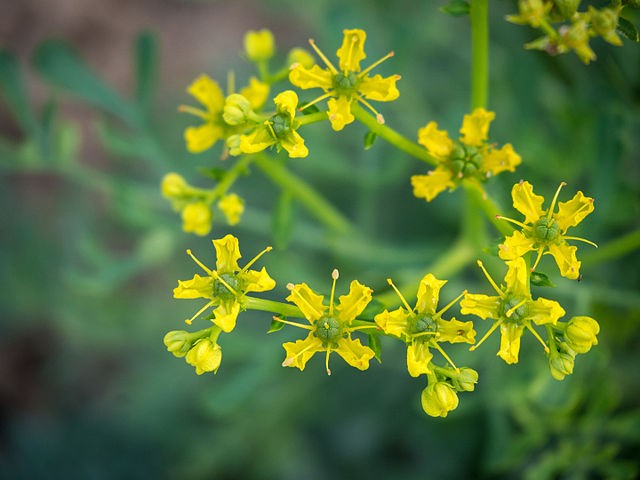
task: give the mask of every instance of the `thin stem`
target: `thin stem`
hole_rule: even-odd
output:
[[[288,317],[306,318],[305,317],[297,306],[285,303],[264,299],[247,296],[245,296],[243,300],[243,305],[248,309],[271,312]]]
[[[209,198],[212,200],[224,196],[231,187],[239,175],[243,173],[255,158],[255,157],[249,155],[240,157],[233,167],[226,171],[222,179],[214,189],[210,191]]]
[[[471,109],[486,107],[488,99],[488,79],[489,45],[488,8],[488,0],[472,0],[470,7],[471,30],[472,65],[471,88]]]
[[[306,125],[326,120],[328,120],[327,111],[320,111],[314,113],[301,116],[296,118],[300,126]]]
[[[496,228],[499,232],[506,236],[512,235],[514,229],[507,223],[497,218],[500,211],[498,207],[477,182],[469,181],[463,181],[462,184],[463,188],[470,194],[474,201],[486,215],[488,219]]]
[[[622,257],[640,248],[640,230],[636,230],[608,243],[601,247],[596,251],[592,251],[584,255],[582,259],[584,265],[594,265],[610,259]]]

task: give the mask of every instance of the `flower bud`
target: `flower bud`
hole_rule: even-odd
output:
[[[245,52],[249,60],[255,62],[260,62],[270,59],[274,54],[275,48],[274,43],[274,38],[272,32],[266,29],[258,31],[248,31],[245,35],[244,40]]]
[[[226,195],[218,202],[217,206],[222,211],[226,218],[228,224],[232,226],[238,224],[244,210],[244,201],[237,194],[234,193]]]
[[[583,316],[579,316],[577,317],[573,317],[567,324],[565,332],[565,338],[570,348],[579,353],[585,353],[589,351],[593,345],[598,345],[597,336],[600,330],[598,322],[589,317]]]
[[[188,331],[179,330],[181,331],[171,331],[166,334],[163,341],[168,351],[178,358],[184,357],[192,346],[191,335]]]
[[[605,8],[598,10],[590,6],[589,11],[591,18],[591,26],[593,30],[609,43],[618,46],[622,45],[622,41],[616,32],[616,30],[618,23],[618,13],[616,10],[609,8]]]
[[[458,405],[458,398],[454,389],[447,382],[436,382],[428,385],[423,391],[421,397],[421,401],[423,409],[428,415],[435,417],[446,417],[449,411],[454,410]]]
[[[252,113],[251,104],[245,97],[239,94],[230,94],[225,100],[223,111],[223,120],[229,125],[235,126],[240,125],[246,122]]]
[[[559,32],[561,36],[562,46],[575,51],[575,52],[583,63],[588,64],[591,60],[595,60],[596,55],[590,47],[589,42],[589,32],[587,24],[583,19],[574,22],[571,27],[564,26],[560,28]]]
[[[459,391],[474,391],[476,382],[478,381],[478,373],[474,370],[470,368],[466,367],[461,367],[458,375],[452,379],[454,387]]]
[[[198,235],[203,236],[208,234],[211,228],[212,214],[208,205],[203,202],[197,202],[186,205],[182,211],[183,229],[187,233],[192,232]]]
[[[296,47],[291,50],[288,54],[287,61],[287,65],[290,67],[296,64],[308,69],[312,67],[315,63],[314,57],[307,50],[302,48]]]
[[[558,12],[564,19],[568,19],[572,17],[576,12],[580,4],[581,0],[554,0],[555,7]]]
[[[165,198],[171,199],[182,196],[188,187],[187,183],[183,177],[176,173],[172,172],[165,175],[162,181],[161,186],[162,193]]]
[[[552,351],[549,357],[549,365],[552,376],[557,380],[563,380],[565,376],[573,373],[574,363],[575,357],[569,353],[558,353]]]
[[[222,356],[221,347],[208,338],[199,340],[186,354],[186,362],[195,367],[197,375],[201,375],[203,373],[212,371],[215,373],[221,364]]]
[[[235,156],[239,156],[242,152],[240,148],[241,136],[242,135],[236,134],[227,137],[226,142],[226,146],[228,150],[230,155]]]

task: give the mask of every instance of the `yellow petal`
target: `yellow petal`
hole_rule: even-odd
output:
[[[432,121],[418,131],[418,142],[428,150],[430,154],[441,159],[445,159],[449,157],[454,147],[454,143],[449,137],[447,132],[443,130],[438,130],[438,126],[436,122]]]
[[[301,65],[298,65],[289,72],[289,79],[292,84],[302,89],[321,88],[326,91],[332,88],[333,84],[333,74],[328,69],[324,69],[315,64],[310,68],[306,68]]]
[[[518,325],[509,322],[501,324],[500,327],[501,336],[500,349],[497,355],[501,357],[507,364],[514,364],[518,362],[518,358],[520,347],[520,340],[524,329],[524,325]]]
[[[206,123],[197,127],[189,127],[185,130],[184,135],[187,150],[191,153],[200,153],[212,147],[217,141],[223,137],[223,129],[220,127],[211,123]]]
[[[594,211],[594,202],[593,198],[587,197],[579,190],[572,200],[565,202],[559,202],[558,207],[558,212],[552,216],[558,223],[560,230],[564,233],[570,227],[578,225],[587,215]]]
[[[239,223],[241,216],[244,211],[244,201],[237,194],[233,193],[224,196],[217,204],[218,208],[222,211],[226,218],[229,225],[235,225]]]
[[[342,46],[337,51],[337,55],[339,59],[339,69],[344,72],[360,72],[360,61],[367,57],[364,51],[364,45],[366,38],[366,34],[363,30],[357,29],[347,29],[343,31],[344,34]]]
[[[401,338],[408,326],[408,320],[409,316],[405,310],[401,308],[389,312],[385,309],[382,313],[378,314],[374,318],[375,323],[387,334]]]
[[[423,374],[431,373],[429,366],[429,362],[432,360],[433,356],[428,347],[428,343],[424,341],[416,341],[407,346],[407,367],[409,374],[413,377],[417,377]]]
[[[210,277],[202,277],[197,274],[190,280],[182,281],[178,281],[178,286],[173,291],[174,298],[186,299],[205,298],[212,298],[213,288],[213,279]]]
[[[487,111],[482,108],[477,108],[470,114],[464,115],[463,122],[460,132],[462,136],[460,140],[466,145],[471,146],[481,146],[487,138],[489,127],[495,116],[494,112]]]
[[[240,94],[248,100],[253,110],[257,110],[261,108],[267,100],[269,93],[269,85],[260,81],[255,77],[251,77],[248,86],[240,90]]]
[[[508,269],[505,279],[506,287],[506,291],[513,296],[531,298],[530,291],[528,287],[528,280],[529,272],[524,259],[520,257],[514,260],[506,262]]]
[[[218,369],[221,363],[222,357],[221,347],[209,339],[207,338],[198,341],[187,353],[185,359],[188,364],[194,366],[198,375],[212,371],[215,373]]]
[[[299,368],[302,371],[305,367],[307,362],[315,353],[326,349],[318,338],[311,334],[303,340],[298,340],[295,342],[289,342],[282,344],[286,352],[286,357],[283,366],[287,366]]]
[[[435,198],[441,192],[448,188],[453,188],[455,185],[452,180],[452,176],[450,171],[444,167],[440,166],[430,172],[426,175],[415,175],[411,177],[411,183],[413,187],[413,195],[419,198],[424,198],[428,202]]]
[[[298,97],[296,93],[292,90],[288,90],[281,93],[275,97],[274,102],[278,113],[286,113],[291,120],[295,117],[295,113],[298,103]]]
[[[336,309],[337,311],[337,318],[344,322],[349,322],[355,319],[365,308],[371,300],[373,290],[366,286],[361,284],[356,279],[350,283],[350,290],[348,294],[339,297],[339,303]]]
[[[327,308],[327,307],[322,304],[324,297],[313,292],[306,283],[303,283],[294,285],[289,296],[285,299],[299,307],[305,317],[312,323],[316,321],[322,317]]]
[[[337,343],[337,348],[334,350],[350,365],[361,370],[365,370],[368,369],[370,360],[375,356],[374,351],[368,347],[362,345],[359,339],[354,340],[348,337],[346,338],[340,338]]]
[[[195,202],[185,206],[181,212],[183,223],[182,227],[185,232],[190,233],[194,233],[197,235],[202,236],[206,235],[210,232],[212,219],[212,213],[209,205],[203,202]]]
[[[542,205],[544,201],[544,197],[534,194],[532,185],[527,181],[517,183],[513,186],[512,191],[513,206],[521,213],[525,216],[525,223],[535,223],[543,214]]]
[[[216,251],[216,269],[218,274],[234,272],[239,270],[237,260],[241,257],[238,239],[229,234],[221,239],[213,240],[213,244]]]
[[[249,270],[238,275],[243,281],[245,283],[244,292],[262,292],[271,290],[275,287],[276,283],[268,274],[264,266],[260,271]]]
[[[205,74],[200,76],[188,87],[187,92],[194,97],[208,109],[209,113],[215,114],[222,111],[225,99],[222,91],[217,83]]]
[[[267,126],[265,125],[259,125],[254,131],[247,135],[240,135],[240,151],[243,153],[257,153],[275,144],[277,141],[271,134]]]
[[[499,245],[499,257],[503,260],[512,260],[521,257],[526,253],[534,249],[535,239],[528,238],[520,231],[514,231],[512,235],[505,238],[505,242]]]
[[[483,319],[489,318],[498,319],[500,315],[498,310],[500,305],[500,297],[496,296],[489,296],[481,294],[466,294],[460,303],[461,311],[463,315],[473,314]]]
[[[332,127],[335,131],[339,131],[343,129],[345,125],[352,123],[355,119],[351,112],[351,99],[345,96],[340,96],[336,98],[331,98],[328,102],[328,116]]]
[[[565,311],[558,302],[542,298],[539,298],[534,301],[528,303],[528,309],[529,313],[527,317],[537,325],[551,324],[555,325],[557,323],[558,319],[565,315]]]
[[[399,92],[396,86],[396,82],[400,77],[395,75],[385,78],[378,74],[372,77],[366,76],[363,78],[358,86],[358,92],[364,96],[365,98],[377,101],[393,101],[399,97]]]
[[[571,279],[576,279],[579,277],[579,273],[581,262],[577,260],[576,254],[577,248],[576,246],[570,246],[565,242],[558,244],[551,244],[548,246],[549,252],[554,258],[562,276]]]
[[[515,167],[521,163],[521,157],[513,149],[512,144],[506,144],[499,150],[493,149],[483,156],[482,161],[483,170],[493,175],[495,175],[504,171],[515,171]]]
[[[281,139],[280,143],[285,150],[287,151],[290,158],[303,158],[307,156],[309,152],[304,142],[304,139],[295,131],[293,130],[289,132],[286,138]]]
[[[222,302],[214,311],[214,319],[212,319],[213,323],[220,327],[225,333],[231,332],[235,327],[237,317],[240,311],[240,305],[237,301],[233,300],[229,302]]]
[[[438,280],[433,274],[429,273],[422,278],[419,285],[417,296],[416,311],[419,313],[425,313],[431,315],[435,314],[437,310],[437,306],[439,299],[439,290],[448,282],[445,280]]]
[[[451,320],[447,321],[440,319],[437,322],[439,335],[438,340],[440,342],[446,341],[452,343],[468,343],[472,344],[475,343],[475,338],[476,332],[474,329],[472,321],[463,322],[452,318]]]

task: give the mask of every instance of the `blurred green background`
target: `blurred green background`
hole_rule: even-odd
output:
[[[467,478],[636,478],[640,445],[640,285],[638,249],[614,258],[581,244],[583,280],[579,283],[551,275],[558,288],[533,292],[560,301],[569,315],[592,315],[601,323],[600,345],[576,360],[575,373],[560,383],[552,379],[539,345],[529,336],[523,340],[520,364],[509,367],[496,357],[497,335],[471,356],[463,345],[448,350],[459,363],[475,367],[481,376],[476,392],[460,395],[460,407],[445,419],[428,418],[419,407],[424,381],[407,376],[402,345],[384,342],[383,361],[360,373],[334,357],[331,378],[316,357],[303,372],[282,368],[282,342],[301,337],[291,328],[267,336],[269,315],[244,313],[234,334],[221,337],[224,359],[218,374],[195,375],[194,369],[166,352],[161,338],[196,310],[197,302],[172,300],[176,280],[190,278],[198,269],[183,252],[190,247],[206,264],[215,261],[210,239],[237,234],[246,260],[273,241],[272,212],[280,191],[256,170],[233,187],[247,202],[243,223],[232,229],[216,219],[210,238],[182,234],[179,218],[160,195],[159,182],[166,171],[178,171],[196,185],[209,186],[196,169],[221,165],[219,148],[197,156],[185,153],[181,131],[194,120],[176,112],[177,104],[191,102],[184,88],[202,72],[223,83],[231,68],[242,85],[252,71],[242,57],[242,37],[248,29],[270,28],[276,36],[279,59],[311,37],[331,56],[340,43],[342,28],[366,29],[368,61],[396,51],[379,73],[401,73],[399,100],[379,106],[388,123],[411,138],[430,120],[455,133],[469,104],[469,20],[439,13],[444,1],[326,0],[207,1],[167,0],[25,0],[0,6],[0,414],[0,478],[178,478],[182,479]],[[487,188],[510,216],[510,185],[524,177],[541,195],[552,195],[560,181],[566,180],[565,201],[579,189],[596,199],[596,210],[573,232],[603,246],[638,231],[640,215],[640,48],[627,40],[621,49],[594,40],[598,61],[586,67],[572,54],[554,58],[521,48],[536,32],[504,22],[504,15],[515,12],[515,1],[491,1],[491,48],[490,109],[497,111],[490,138],[501,144],[510,141],[525,160],[517,172],[492,179]],[[318,290],[328,290],[332,268],[340,267],[344,290],[353,277],[382,293],[386,278],[410,278],[437,260],[457,234],[462,193],[444,194],[430,204],[412,197],[409,176],[427,168],[380,140],[367,152],[361,147],[366,128],[355,124],[336,134],[324,123],[303,130],[311,156],[290,162],[290,168],[320,191],[361,229],[367,242],[332,234],[298,205],[287,249],[277,248],[262,261],[279,285],[269,298],[283,298],[287,281],[305,281]],[[489,293],[478,268],[468,267],[443,289],[444,302],[463,289]],[[489,326],[477,321],[480,335]]]

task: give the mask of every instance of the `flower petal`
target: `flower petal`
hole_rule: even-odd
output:
[[[304,140],[295,130],[291,130],[287,136],[287,137],[280,140],[280,143],[285,150],[287,151],[290,158],[303,158],[307,156],[309,152],[304,142]]]
[[[213,146],[219,139],[223,138],[223,129],[220,127],[211,123],[206,123],[196,127],[189,127],[185,130],[184,135],[187,150],[191,153],[199,153],[205,151]]]
[[[347,323],[355,319],[365,308],[372,298],[372,289],[355,280],[350,283],[350,290],[348,294],[339,297],[339,303],[336,308],[337,312],[337,318],[342,321]]]
[[[581,262],[577,260],[576,254],[577,248],[576,246],[570,246],[565,242],[558,244],[551,244],[548,246],[549,252],[554,258],[562,276],[569,279],[576,279],[579,277],[579,273]]]
[[[484,319],[489,318],[498,319],[500,315],[499,316],[500,297],[496,296],[489,296],[482,294],[470,294],[466,293],[464,299],[460,302],[461,312],[464,315],[472,314]]]
[[[243,291],[246,292],[262,292],[271,290],[275,287],[276,283],[267,272],[265,266],[259,271],[253,270],[249,270],[238,275],[245,284]]]
[[[359,339],[354,340],[348,337],[346,338],[340,338],[337,343],[337,348],[334,350],[350,365],[361,370],[364,370],[368,369],[370,360],[375,356],[374,351],[368,347],[362,345]]]
[[[217,83],[208,76],[203,74],[194,80],[191,85],[187,88],[187,92],[195,98],[201,103],[206,106],[209,112],[213,114],[222,111],[225,99],[222,91]]]
[[[455,187],[455,184],[452,180],[452,175],[449,170],[442,166],[438,166],[435,170],[430,171],[427,175],[415,175],[411,177],[411,183],[413,187],[413,195],[419,198],[424,198],[428,203],[432,200],[440,193],[446,189]]]
[[[360,72],[360,61],[367,57],[364,51],[364,44],[366,39],[366,35],[365,31],[358,29],[345,29],[343,32],[344,34],[342,46],[336,52],[339,59],[339,69],[344,72]]]
[[[298,103],[298,97],[296,93],[290,89],[279,94],[274,98],[274,102],[278,113],[284,113],[288,115],[291,120],[295,117],[295,114]]]
[[[468,343],[472,344],[475,343],[475,339],[476,331],[474,330],[473,321],[462,322],[453,318],[451,320],[447,321],[440,319],[437,321],[438,329],[437,331],[439,335],[437,341],[442,342],[444,341],[452,343]]]
[[[419,340],[413,342],[407,346],[407,367],[409,374],[413,377],[417,377],[423,374],[431,373],[431,369],[429,367],[429,362],[432,360],[433,356],[428,347],[428,342]]]
[[[429,273],[422,278],[420,282],[417,294],[417,300],[415,308],[416,312],[432,315],[436,313],[439,299],[439,291],[447,282],[447,280],[438,280],[433,274]]]
[[[240,311],[240,305],[235,299],[227,302],[222,302],[214,311],[214,319],[212,319],[213,323],[220,327],[225,333],[231,332],[235,327],[237,317]]]
[[[482,157],[482,165],[485,172],[495,175],[504,171],[515,171],[515,167],[521,163],[521,157],[513,149],[512,144],[505,144],[500,150],[492,149]]]
[[[229,234],[221,239],[213,240],[213,244],[216,251],[216,269],[218,274],[234,272],[240,270],[237,261],[241,257],[238,239]]]
[[[183,231],[195,233],[196,235],[203,236],[207,235],[211,231],[212,213],[208,204],[204,202],[195,202],[187,205],[183,208],[181,214],[183,223],[182,227]]]
[[[377,325],[387,334],[402,338],[402,336],[405,332],[408,326],[408,320],[409,316],[403,308],[399,308],[390,312],[386,310],[375,316],[374,320]]]
[[[579,190],[572,200],[565,202],[559,202],[558,207],[558,213],[554,214],[553,218],[557,221],[560,228],[563,233],[570,227],[578,225],[587,215],[594,211],[594,202],[593,198],[587,197]]]
[[[392,101],[398,98],[400,94],[396,86],[396,82],[401,78],[397,75],[395,75],[385,78],[378,74],[372,77],[365,76],[358,85],[358,92],[368,99],[378,101]]]
[[[514,260],[506,262],[508,269],[506,276],[505,274],[506,292],[513,296],[518,297],[532,298],[528,285],[528,278],[529,272],[524,259],[520,257]]]
[[[534,249],[535,239],[528,238],[520,231],[514,231],[512,235],[508,237],[506,237],[504,243],[499,245],[499,257],[503,260],[512,260],[521,257],[526,253]]]
[[[256,153],[261,151],[276,143],[277,141],[271,134],[267,126],[265,125],[259,125],[254,131],[247,135],[240,135],[240,151],[243,153]]]
[[[331,98],[328,102],[328,116],[332,127],[335,131],[339,131],[343,129],[345,125],[352,123],[355,119],[351,112],[351,99],[345,96],[340,96],[336,98]]]
[[[174,298],[186,299],[205,298],[212,298],[213,292],[213,281],[212,277],[202,277],[197,274],[190,280],[182,281],[178,280],[178,286],[173,291]]]
[[[307,362],[315,353],[326,349],[318,338],[311,334],[303,340],[298,340],[295,342],[287,342],[283,344],[283,346],[286,352],[286,357],[283,366],[295,367],[304,370]]]
[[[430,154],[441,159],[445,159],[449,157],[454,147],[454,143],[449,137],[447,131],[443,130],[438,130],[436,121],[432,121],[418,131],[418,142],[428,150]]]
[[[324,297],[313,292],[306,283],[302,283],[294,285],[289,296],[285,299],[299,307],[306,319],[313,323],[322,317],[327,308],[327,307],[322,304]]]
[[[249,101],[252,109],[257,110],[261,108],[267,100],[269,93],[269,85],[259,80],[255,77],[251,77],[248,86],[240,90],[239,93]]]
[[[333,84],[333,75],[331,71],[315,65],[308,69],[300,65],[298,65],[289,72],[289,79],[292,84],[302,89],[321,88],[326,91],[332,88]]]
[[[558,319],[565,315],[565,311],[558,302],[542,298],[539,298],[534,301],[528,303],[529,315],[526,317],[537,325],[551,324],[555,325],[557,323]]]
[[[520,340],[525,327],[522,325],[518,325],[508,322],[500,325],[501,338],[500,349],[497,355],[501,357],[507,364],[514,364],[518,362],[518,358],[520,347]]]
[[[525,223],[535,223],[543,214],[542,205],[544,201],[544,197],[534,194],[532,185],[527,181],[517,183],[513,186],[512,191],[513,206],[521,213],[525,216]]]
[[[236,193],[226,195],[220,199],[217,205],[220,210],[222,211],[226,218],[228,224],[232,226],[238,224],[244,210],[244,201]]]
[[[464,115],[463,122],[460,132],[462,136],[460,140],[466,145],[471,146],[481,146],[487,138],[489,126],[495,117],[495,113],[486,110],[482,108],[477,108],[470,114]]]

